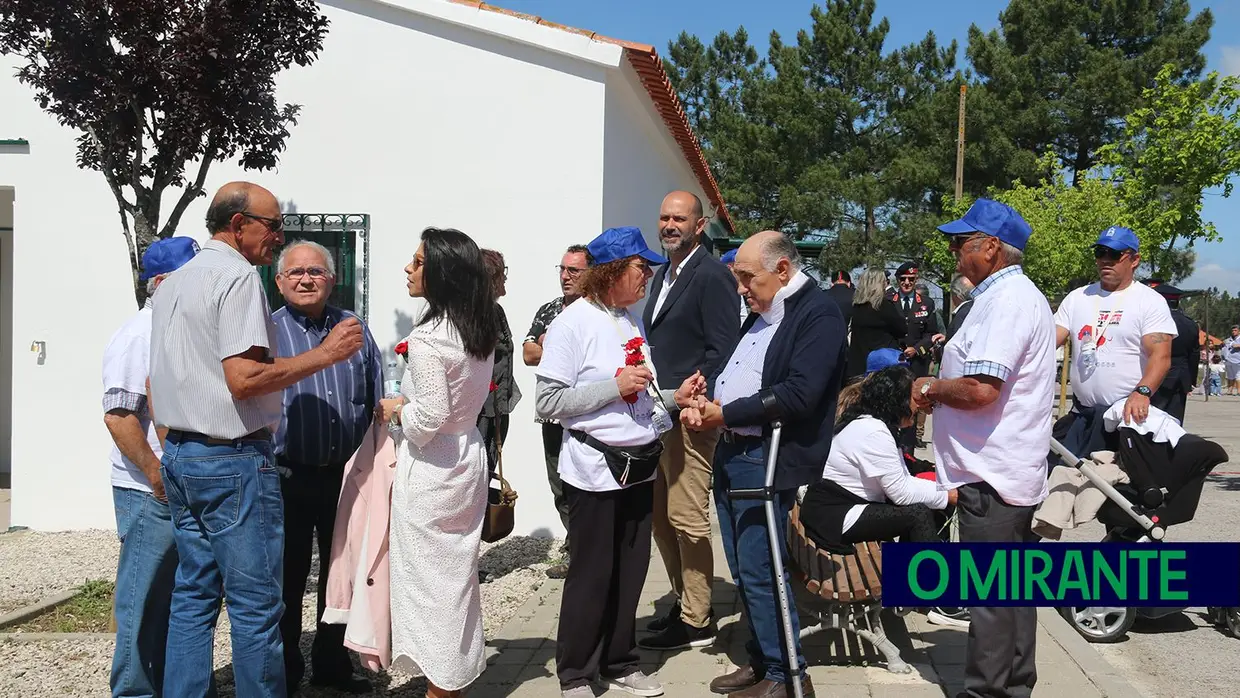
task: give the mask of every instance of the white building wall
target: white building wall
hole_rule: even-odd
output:
[[[710,214],[708,199],[642,86],[636,73],[626,60],[619,69],[608,73],[604,133],[603,227],[639,226],[652,250],[662,253],[659,237],[659,211],[663,198],[673,190],[686,190],[699,196]],[[633,308],[639,316],[646,302],[645,298]]]
[[[30,143],[29,154],[0,153],[0,186],[13,186],[13,334],[6,338],[12,355],[12,524],[41,529],[114,528],[108,453],[110,440],[102,422],[100,373],[103,348],[116,328],[137,309],[116,203],[100,173],[77,169],[75,135],[42,112],[33,99],[33,92],[13,79],[17,63],[0,56],[1,138],[26,138]],[[33,342],[44,342],[45,356],[31,350]]]

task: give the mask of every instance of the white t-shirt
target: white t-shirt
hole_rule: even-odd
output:
[[[112,337],[104,351],[102,371],[104,394],[114,389],[145,396],[148,373],[152,323],[152,311],[149,305],[123,324]],[[113,443],[110,453],[112,468],[111,482],[114,487],[152,492],[150,483],[141,470],[120,452],[119,448]],[[147,411],[139,415],[140,422],[145,430],[148,441],[156,457],[162,457],[162,448]]]
[[[652,317],[657,318],[674,284],[680,277],[685,267],[688,263],[702,248],[698,246],[676,267],[674,279],[671,274],[665,274],[663,282],[658,294]]]
[[[1225,368],[1223,362],[1217,363],[1211,363],[1208,367],[1210,372],[1216,374],[1223,374]]]
[[[1225,363],[1240,365],[1240,338],[1235,338],[1229,337],[1224,340],[1221,352],[1223,359]]]
[[[991,485],[1006,503],[1013,506],[1036,506],[1047,496],[1047,455],[1050,450],[1053,398],[1056,372],[1054,323],[1047,299],[1018,268],[1007,267],[990,285],[983,281],[973,307],[954,337],[945,345],[940,375],[944,379],[975,375],[986,369],[1005,375],[998,399],[984,408],[965,410],[939,404],[935,409],[933,441],[939,487],[950,489],[981,481]]]
[[[606,311],[585,299],[568,306],[552,323],[548,329],[536,375],[572,387],[579,385],[614,380],[617,369],[625,366],[624,344],[635,337],[646,336],[640,322],[632,313],[620,314]],[[618,398],[597,411],[559,420],[565,431],[559,458],[558,471],[563,481],[581,490],[597,492],[621,489],[606,464],[603,454],[571,436],[568,430],[579,430],[608,445],[620,447],[646,445],[659,438],[660,434],[653,422],[654,399],[644,391],[632,406]],[[648,367],[653,371],[648,347],[643,347]]]
[[[1055,315],[1055,324],[1068,330],[1072,348],[1072,368],[1070,376],[1073,394],[1084,407],[1109,406],[1127,397],[1139,385],[1147,363],[1147,358],[1142,350],[1142,338],[1148,334],[1165,333],[1173,337],[1178,334],[1166,300],[1154,290],[1134,281],[1128,288],[1113,293],[1103,290],[1098,282],[1072,292],[1064,299]],[[1096,364],[1087,369],[1083,357],[1083,347],[1096,346]]]
[[[938,489],[935,483],[915,477],[909,472],[894,438],[884,423],[874,417],[866,415],[853,420],[833,438],[830,453],[823,471],[823,478],[831,480],[846,490],[871,502],[885,502],[889,500],[897,506],[923,504],[931,508],[941,510],[947,507],[947,493]],[[859,504],[852,507],[844,517],[843,531],[849,531],[867,505]]]

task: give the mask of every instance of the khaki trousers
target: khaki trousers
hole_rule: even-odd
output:
[[[711,589],[714,565],[709,514],[711,491],[712,462],[719,435],[718,430],[697,433],[678,424],[663,436],[664,450],[655,487],[652,528],[653,536],[665,565],[672,588],[680,600],[683,622],[700,629],[708,625],[711,611]]]

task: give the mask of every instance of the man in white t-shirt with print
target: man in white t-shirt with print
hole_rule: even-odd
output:
[[[1240,326],[1233,325],[1231,329],[1231,336],[1224,340],[1221,351],[1227,384],[1227,395],[1233,395],[1240,394]]]
[[[1055,433],[1063,445],[1081,457],[1105,448],[1097,417],[1115,404],[1125,400],[1124,418],[1127,423],[1143,423],[1149,414],[1150,398],[1159,388],[1170,366],[1171,341],[1178,333],[1167,303],[1156,291],[1133,279],[1140,262],[1139,241],[1136,233],[1127,228],[1114,226],[1102,232],[1093,248],[1100,281],[1074,291],[1064,299],[1055,315],[1058,347],[1071,340],[1071,384],[1074,402],[1072,413],[1056,425]]]
[[[939,227],[940,231],[951,236],[950,248],[958,258],[957,271],[973,283],[973,307],[944,348],[939,378],[921,378],[914,384],[913,397],[921,409],[935,408],[935,426],[932,437],[940,489],[956,489],[960,542],[1026,543],[1036,539],[1030,530],[1035,509],[1047,496],[1047,464],[1045,458],[1051,433],[1051,402],[1055,381],[1055,337],[1051,311],[1046,299],[1021,269],[1022,254],[1032,230],[1014,209],[992,200],[979,199],[962,218]],[[1036,608],[971,608],[965,668],[965,696],[1030,696],[1037,679],[1035,664],[1037,617]]]

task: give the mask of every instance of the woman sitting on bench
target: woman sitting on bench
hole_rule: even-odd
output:
[[[823,550],[851,555],[854,543],[898,539],[907,542],[935,542],[940,540],[933,510],[943,510],[956,502],[956,490],[940,491],[934,482],[915,477],[909,471],[896,437],[900,430],[913,424],[914,407],[912,401],[913,373],[904,365],[892,365],[866,376],[854,403],[846,407],[836,420],[836,430],[822,480],[809,486],[800,507],[800,519],[809,537]]]

